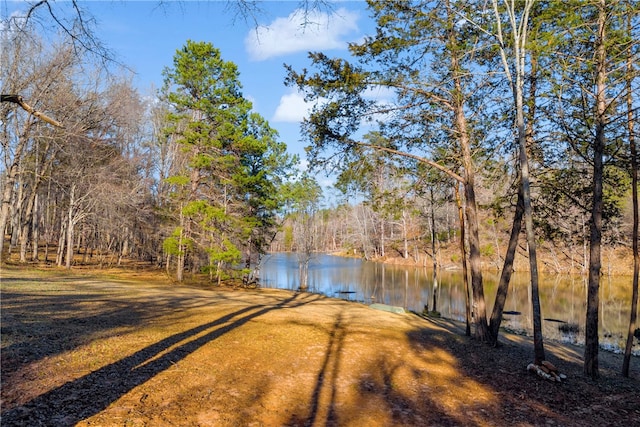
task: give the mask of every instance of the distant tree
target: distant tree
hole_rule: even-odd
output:
[[[401,255],[405,258],[409,258],[408,239],[408,218],[412,210],[411,192],[412,177],[409,161],[381,150],[367,150],[370,154],[361,156],[348,163],[339,173],[335,187],[341,190],[345,195],[350,194],[363,199],[374,216],[374,228],[372,245],[376,256],[383,257],[387,255],[388,243],[394,244],[398,242],[388,242],[390,233],[394,232],[393,228],[400,228],[401,240]],[[388,141],[378,132],[371,132],[364,135],[363,140],[370,146],[389,147]]]
[[[299,275],[299,289],[304,290],[308,289],[308,274],[310,261],[318,250],[321,234],[318,229],[319,220],[320,204],[322,197],[322,189],[314,179],[304,172],[299,179],[285,184],[284,194],[286,195],[287,207],[286,211],[288,220],[292,228],[293,249],[298,259]]]

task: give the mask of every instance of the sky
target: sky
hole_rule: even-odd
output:
[[[324,9],[312,12],[308,17],[309,25],[303,25],[304,15],[300,9],[302,1],[262,1],[258,4],[263,11],[246,21],[238,15],[232,1],[214,1],[202,2],[186,1],[176,2],[155,0],[145,1],[81,1],[79,5],[96,19],[95,35],[115,54],[115,59],[131,68],[135,73],[133,81],[143,96],[152,94],[152,87],[159,88],[162,84],[162,70],[171,64],[176,50],[181,48],[188,40],[210,42],[219,49],[224,60],[234,62],[238,67],[245,97],[253,102],[254,110],[263,116],[279,132],[281,141],[286,143],[291,154],[299,154],[305,165],[304,147],[308,143],[301,141],[299,124],[309,108],[295,89],[284,85],[285,72],[284,63],[299,71],[310,66],[308,51],[321,51],[331,56],[348,57],[347,43],[361,41],[365,35],[373,34],[375,26],[363,1],[346,1],[332,2],[330,10]],[[16,1],[0,0],[0,14],[2,19],[28,9],[36,1]],[[331,179],[319,174],[318,179],[324,187],[329,185]],[[69,7],[70,2],[57,1],[55,6],[60,8]]]

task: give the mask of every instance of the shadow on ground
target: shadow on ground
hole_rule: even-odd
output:
[[[98,413],[125,394],[172,366],[200,348],[248,322],[273,310],[295,307],[306,304],[318,298],[296,294],[274,305],[254,305],[245,307],[212,321],[170,336],[114,363],[108,365],[41,395],[18,407],[1,412],[2,425],[36,425],[71,426]],[[125,326],[131,326],[138,323],[144,318],[143,314],[160,307],[142,304],[126,304],[95,316],[83,317],[78,324],[100,325],[105,329],[121,326],[122,318],[128,319]],[[74,306],[91,297],[83,296],[62,301],[37,299],[32,303],[34,307],[48,303],[53,310],[74,310]],[[51,334],[37,339],[54,339],[56,326],[50,324]],[[161,308],[169,310],[181,305],[179,301],[173,300],[170,304]],[[9,295],[8,299],[22,299],[15,295]],[[78,336],[77,342],[85,340]],[[96,328],[90,328],[93,333]]]

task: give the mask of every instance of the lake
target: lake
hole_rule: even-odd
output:
[[[360,259],[318,254],[312,260],[309,267],[309,291],[366,304],[379,303],[393,305],[420,313],[428,303],[429,310],[433,310],[433,270],[428,268],[400,266],[365,261]],[[576,344],[584,344],[584,324],[585,320],[587,287],[586,277],[571,275],[540,276],[540,299],[544,337]],[[602,277],[600,292],[600,343],[603,349],[618,352],[624,350],[629,319],[632,281],[630,277]],[[532,335],[532,315],[528,273],[514,273],[510,286],[502,326],[518,333]],[[299,288],[298,259],[294,253],[274,253],[265,255],[261,264],[260,281],[262,287],[295,290]],[[462,271],[438,271],[438,287],[436,291],[437,309],[444,318],[465,321],[465,303]],[[483,272],[485,295],[489,312],[492,308],[499,277],[497,272]],[[640,347],[636,338],[633,353],[640,356]]]

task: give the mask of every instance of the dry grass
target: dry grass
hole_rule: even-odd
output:
[[[112,270],[108,272],[41,270],[4,267],[1,273],[2,345],[2,425],[158,426],[328,426],[459,425],[463,426],[526,425],[640,425],[640,369],[638,359],[632,360],[633,378],[625,379],[616,374],[622,364],[619,355],[601,354],[602,379],[597,384],[581,376],[581,349],[547,343],[547,358],[570,377],[563,384],[551,384],[525,371],[532,353],[529,340],[508,334],[500,348],[489,348],[465,337],[456,323],[373,310],[363,305],[311,294],[261,289],[254,290],[210,289],[173,285],[155,273]]]

